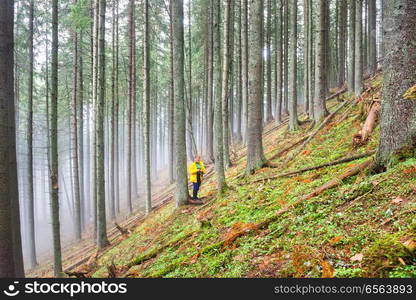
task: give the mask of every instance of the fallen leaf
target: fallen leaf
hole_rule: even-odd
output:
[[[398,258],[399,262],[403,265],[407,265],[406,264],[402,258],[400,257]]]
[[[398,196],[391,201],[391,202],[395,204],[398,204],[404,201],[404,199],[399,196]]]
[[[409,239],[404,242],[403,241],[403,245],[411,252],[414,252],[416,249],[416,241],[412,239]]]
[[[326,260],[322,261],[322,278],[333,278],[334,276],[334,269],[330,263]]]
[[[359,254],[356,254],[349,259],[352,261],[362,261],[363,259],[363,254],[361,253],[357,253]]]
[[[334,245],[338,243],[343,237],[344,236],[337,236],[335,237],[334,237],[328,242],[332,245]]]

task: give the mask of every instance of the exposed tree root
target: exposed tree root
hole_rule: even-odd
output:
[[[365,144],[373,130],[374,130],[376,122],[377,122],[381,106],[379,102],[375,102],[371,107],[371,108],[366,119],[364,124],[362,128],[358,133],[354,135],[353,140],[353,144],[357,147]]]
[[[342,158],[326,163],[315,166],[310,167],[297,170],[285,173],[267,177],[258,179],[251,182],[252,183],[254,183],[271,179],[281,178],[282,177],[286,177],[302,173],[313,170],[319,169],[344,163],[352,161],[366,157],[373,155],[376,151],[370,151],[368,152],[359,154]]]
[[[290,156],[286,158],[281,167],[283,168],[287,167],[288,163],[294,159],[309,143],[320,131],[321,129],[325,127],[334,116],[339,111],[348,103],[350,102],[346,101],[345,101],[339,105],[335,110],[335,111],[328,115],[325,119],[314,132],[310,135],[308,137],[298,149]]]

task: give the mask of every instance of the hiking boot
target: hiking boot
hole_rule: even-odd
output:
[[[198,199],[189,199],[189,204],[197,205],[201,205],[203,204],[202,200]]]

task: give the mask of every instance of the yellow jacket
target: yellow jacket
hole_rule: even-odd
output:
[[[191,164],[189,168],[190,178],[190,182],[195,183],[197,182],[197,173],[198,171],[196,162],[195,162]],[[199,162],[200,166],[200,170],[202,173],[200,176],[202,182],[203,177],[203,174],[205,174],[205,167],[202,161]]]

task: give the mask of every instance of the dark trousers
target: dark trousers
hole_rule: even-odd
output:
[[[196,182],[196,184],[194,181],[193,186],[193,195],[192,199],[195,200],[199,199],[198,198],[198,192],[201,184],[200,182]]]

